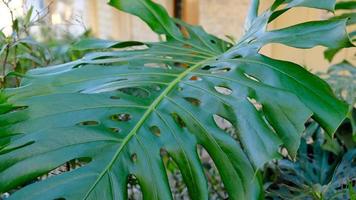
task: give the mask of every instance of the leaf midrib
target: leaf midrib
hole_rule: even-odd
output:
[[[197,63],[183,72],[177,76],[177,78],[172,81],[167,87],[153,102],[148,108],[137,123],[129,133],[124,139],[121,144],[119,149],[116,152],[113,157],[113,158],[107,166],[100,174],[92,186],[88,191],[82,200],[86,200],[90,194],[94,189],[99,182],[110,169],[116,161],[124,147],[128,144],[132,137],[136,135],[138,131],[147,119],[161,102],[175,87],[177,84],[191,72],[198,68],[198,67],[211,60],[212,60],[216,59],[214,57],[202,61]]]

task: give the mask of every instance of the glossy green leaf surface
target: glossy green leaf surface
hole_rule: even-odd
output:
[[[355,37],[355,31],[353,27],[353,26],[356,22],[356,14],[354,11],[356,5],[356,1],[352,0],[347,0],[349,1],[341,1],[336,4],[335,7],[336,10],[341,10],[343,11],[339,14],[330,18],[330,19],[335,20],[340,20],[344,19],[345,20],[349,30],[349,37],[352,42],[354,42],[356,38]],[[340,52],[343,48],[348,47],[354,47],[354,45],[349,43],[350,44],[344,43],[346,45],[343,47],[329,47],[324,53],[324,57],[330,62],[332,61],[336,54]]]
[[[29,185],[12,195],[11,199],[127,199],[127,178],[133,175],[137,178],[145,199],[172,199],[166,172],[161,153],[166,151],[179,167],[192,199],[208,199],[207,183],[197,151],[198,144],[207,151],[216,165],[230,199],[263,199],[260,177],[258,171],[267,161],[280,158],[279,147],[286,147],[291,156],[295,157],[305,122],[313,116],[331,135],[346,116],[348,106],[336,98],[326,83],[303,68],[293,63],[273,59],[259,54],[259,50],[263,45],[277,41],[295,47],[308,48],[318,45],[340,48],[347,39],[341,21],[312,22],[272,32],[266,30],[268,20],[273,13],[269,10],[251,19],[250,27],[238,44],[231,44],[207,33],[200,27],[192,26],[170,18],[164,8],[149,0],[111,0],[110,4],[119,9],[137,16],[144,20],[155,32],[166,36],[167,41],[142,43],[134,42],[122,43],[94,40],[81,43],[80,48],[89,49],[93,47],[112,48],[133,47],[117,51],[97,52],[89,54],[76,62],[29,71],[20,88],[3,90],[0,103],[0,191],[7,191],[27,182],[71,160],[85,160],[83,167]],[[234,139],[216,120],[217,116],[229,122],[236,131]],[[303,27],[308,35],[299,42],[291,32],[301,33]],[[323,41],[315,31],[322,31],[328,36]],[[289,34],[293,41],[288,40]]]

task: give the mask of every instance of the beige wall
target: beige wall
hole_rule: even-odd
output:
[[[153,41],[157,41],[158,39],[157,35],[152,32],[147,25],[138,18],[122,12],[118,10],[107,5],[107,0],[88,0],[86,5],[91,12],[84,13],[87,15],[86,19],[89,27],[91,27],[95,35],[101,38],[123,40],[130,40]],[[173,8],[172,0],[157,0],[155,1],[161,4],[172,14]]]
[[[231,35],[238,39],[243,33],[244,20],[248,10],[250,0],[199,0],[199,22],[209,32],[217,35],[223,38],[226,35]],[[293,61],[308,68],[313,71],[324,71],[328,68],[329,64],[324,58],[323,53],[325,49],[324,47],[316,47],[312,49],[297,49],[278,44],[271,44],[266,46],[262,49],[262,53],[275,58],[280,59]],[[326,12],[314,9],[296,8],[283,15],[269,26],[270,29],[277,29],[307,21],[325,19],[331,15]],[[333,63],[339,62],[346,58],[355,64],[356,64],[356,60],[355,56],[356,52],[356,48],[344,50],[339,53],[333,61]],[[260,6],[265,8],[271,4],[272,0],[262,0],[263,5]]]

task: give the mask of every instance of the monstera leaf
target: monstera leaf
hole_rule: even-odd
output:
[[[192,26],[171,18],[161,6],[149,0],[111,0],[110,5],[137,16],[146,22],[152,30],[166,39],[162,42],[127,42],[95,41],[91,47],[89,39],[76,48],[124,48],[120,50],[91,53],[77,61],[47,68],[32,70],[26,74],[20,88],[4,90],[1,95],[0,114],[0,192],[4,192],[27,183],[67,162],[75,160],[83,163],[80,168],[31,184],[11,195],[10,199],[126,199],[128,178],[134,176],[140,185],[144,199],[172,199],[170,188],[161,154],[165,152],[179,167],[192,199],[208,199],[207,185],[197,150],[197,146],[204,148],[215,163],[230,199],[262,199],[262,186],[258,171],[266,162],[280,157],[279,150],[281,146],[285,147],[291,156],[295,157],[306,120],[312,116],[332,135],[347,113],[347,106],[336,98],[326,83],[297,64],[270,58],[257,53],[261,47],[269,43],[279,43],[298,48],[309,48],[319,45],[336,48],[352,45],[345,30],[346,20],[312,21],[273,31],[267,31],[267,24],[294,7],[301,6],[329,10],[334,8],[334,0],[302,1],[296,0],[282,1],[278,0],[272,7],[261,14],[257,13],[259,1],[253,1],[246,25],[246,33],[237,44],[232,44],[208,34],[200,27]],[[221,121],[237,130],[233,137],[226,132],[226,127],[217,121]]]
[[[354,199],[356,188],[356,149],[351,149],[345,153],[343,152],[333,153],[324,149],[327,139],[320,128],[317,123],[313,123],[308,127],[306,137],[302,139],[301,146],[299,150],[297,162],[286,159],[268,165],[267,170],[268,174],[265,185],[267,194],[265,199],[299,199],[303,200],[316,199],[328,199],[332,200],[341,199]]]
[[[335,19],[347,19],[347,26],[350,28],[350,32],[349,36],[352,41],[356,41],[356,30],[353,28],[356,23],[356,12],[355,14],[354,10],[356,7],[356,1],[352,0],[344,0],[346,1],[341,1],[336,4],[334,9],[342,13],[331,18],[332,20]],[[342,50],[342,48],[328,48],[324,53],[325,58],[329,61],[332,61],[336,54]]]

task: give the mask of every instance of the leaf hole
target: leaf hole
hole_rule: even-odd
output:
[[[186,127],[186,125],[183,119],[176,113],[172,113],[171,115],[173,119],[177,124],[179,127],[184,128]]]
[[[116,128],[112,127],[114,128],[109,128],[110,131],[114,133],[119,133],[122,131],[118,128]]]
[[[135,162],[133,163],[137,162],[137,154],[135,153],[133,153],[130,158],[132,162]]]
[[[192,97],[184,97],[185,100],[195,106],[200,106],[201,102],[200,100]]]
[[[279,153],[285,158],[287,158],[289,154],[287,148],[286,148],[282,146],[280,146],[279,149]]]
[[[212,44],[216,44],[216,41],[214,40],[210,40],[210,41]]]
[[[122,114],[115,114],[111,116],[111,119],[115,121],[126,122],[132,119],[132,116],[130,114],[124,113]]]
[[[96,126],[100,124],[98,121],[84,121],[79,123],[76,125],[83,126]]]
[[[233,91],[229,87],[225,86],[215,86],[214,89],[219,93],[225,95],[231,95]]]
[[[211,71],[212,74],[216,74],[229,72],[231,69],[232,68],[226,67],[222,68],[221,68],[214,70]]]
[[[216,66],[213,66],[207,65],[201,68],[203,70],[208,70],[216,68]]]
[[[159,63],[144,63],[144,67],[155,68],[165,68],[165,64]]]
[[[149,128],[152,134],[153,134],[158,137],[161,135],[161,131],[158,126],[154,125],[155,126],[152,126]]]
[[[168,151],[166,149],[162,148],[160,148],[160,155],[161,157],[168,156]]]
[[[200,77],[196,76],[191,76],[189,79],[189,80],[194,81],[201,81],[202,79]]]
[[[61,165],[54,168],[49,172],[45,175],[42,176],[38,179],[43,180],[47,179],[50,177],[56,176],[66,172],[68,172],[79,169],[79,168],[83,167],[88,164],[92,161],[92,158],[88,157],[81,157],[79,158],[73,159]]]
[[[177,67],[188,68],[189,66],[189,64],[181,62],[174,62],[174,66]]]
[[[231,129],[233,129],[233,126],[231,122],[223,117],[219,115],[215,114],[213,116],[213,120],[215,123],[217,127],[226,132]]]
[[[257,82],[260,82],[260,80],[253,76],[246,73],[244,73],[244,76],[247,77],[247,78]]]
[[[257,102],[257,100],[255,98],[247,97],[247,100],[257,109],[255,110],[261,111],[263,106],[262,105],[261,103]]]

